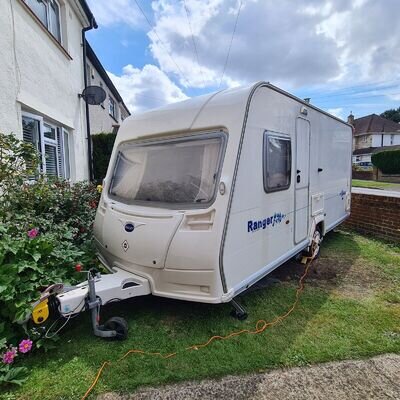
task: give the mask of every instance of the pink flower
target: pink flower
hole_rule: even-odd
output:
[[[38,228],[34,228],[30,230],[27,233],[28,237],[32,239],[36,237],[39,233],[39,229]]]
[[[14,359],[17,355],[17,349],[14,347],[10,347],[2,356],[2,360],[4,364],[12,364],[14,360]]]
[[[21,341],[19,345],[19,352],[21,353],[25,353],[29,352],[32,348],[33,341],[32,343],[32,341],[28,339],[25,339]]]

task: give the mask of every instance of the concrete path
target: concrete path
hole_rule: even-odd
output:
[[[110,393],[98,396],[97,400],[200,400],[223,399],[280,400],[301,400],[320,399],[339,400],[350,399],[354,400],[369,399],[400,399],[400,355],[388,354],[366,360],[335,362],[317,365],[287,369],[274,370],[270,372],[240,376],[230,376],[217,380],[208,380],[197,382],[189,382],[157,388],[149,388],[141,390],[129,395],[121,395]]]
[[[362,194],[371,195],[385,196],[392,197],[400,197],[400,191],[391,190],[375,189],[356,187],[352,187],[352,193]]]

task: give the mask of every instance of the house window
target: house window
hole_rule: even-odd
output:
[[[52,176],[70,179],[70,152],[69,133],[63,128],[43,120],[41,116],[28,113],[22,113],[23,141],[32,143],[41,156],[40,172]]]
[[[60,7],[59,3],[55,0],[24,0],[31,10],[43,24],[52,35],[61,43],[61,35],[60,12]]]
[[[101,81],[100,80],[99,85],[102,89],[104,89],[103,86],[103,82]],[[104,101],[100,104],[101,106],[101,107],[105,108],[104,105]]]
[[[114,100],[110,95],[109,98],[109,115],[110,115],[115,119],[117,119],[116,110],[116,105]]]
[[[263,158],[263,170],[264,190],[267,192],[273,192],[287,189],[290,185],[291,175],[291,144],[290,139],[279,136],[272,135],[266,131],[264,135]]]

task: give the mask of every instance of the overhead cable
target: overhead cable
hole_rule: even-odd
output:
[[[192,86],[188,80],[175,60],[170,52],[169,52],[167,47],[163,41],[162,41],[155,28],[150,21],[147,16],[144,12],[138,1],[139,0],[134,0],[138,8],[154,33],[164,50],[168,55],[176,67],[180,74],[186,82],[188,86]]]
[[[218,88],[220,88],[222,83],[223,78],[225,74],[228,62],[230,55],[232,45],[234,37],[236,32],[238,21],[239,18],[242,5],[242,1],[240,1],[239,7],[237,13],[234,28],[232,34],[230,43],[228,49],[227,55],[225,61],[224,66],[220,80]]]

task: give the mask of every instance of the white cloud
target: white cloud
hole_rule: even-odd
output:
[[[338,108],[332,108],[327,110],[327,112],[343,120],[345,119],[343,113],[344,109],[340,107]]]
[[[143,25],[143,18],[139,11],[132,0],[89,0],[88,3],[99,25],[108,26],[124,23],[136,28]]]
[[[296,7],[292,0],[283,0],[279,2],[248,0],[243,0],[240,16],[230,55],[225,78],[223,83],[229,85],[229,81],[244,83],[263,79],[293,87],[327,80],[340,73],[336,55],[337,45],[333,39],[316,31],[316,24],[322,19],[320,15],[310,15],[303,12],[302,7]],[[194,36],[197,44],[200,66],[195,61],[192,42],[185,11],[182,3],[175,0],[158,0],[153,2],[154,16],[156,22],[155,29],[149,32],[151,42],[150,49],[163,70],[176,73],[181,78],[180,83],[186,86],[204,87],[203,76],[207,86],[218,86],[225,62],[238,8],[238,0],[207,0],[200,2],[193,0],[187,0]],[[177,70],[164,48],[172,54],[181,71]],[[155,32],[161,37],[165,46],[160,44]]]
[[[243,83],[264,79],[291,89],[330,82],[345,85],[363,82],[375,82],[387,79],[397,79],[400,74],[400,25],[397,20],[400,10],[400,2],[396,0],[381,2],[370,0],[359,0],[352,2],[345,0],[282,0],[278,2],[261,0],[244,0],[223,84],[230,86],[230,82]],[[185,10],[181,0],[153,0],[155,28],[149,32],[151,52],[160,65],[161,69],[179,76],[181,85],[195,87],[218,86],[233,28],[239,0],[186,0],[190,14],[191,23],[198,50],[200,67],[196,60]],[[171,53],[180,69],[171,60],[164,47]],[[163,46],[158,39],[162,38]]]
[[[318,87],[324,92],[347,87],[381,83],[389,80],[396,83],[397,87],[380,92],[397,101],[400,90],[400,25],[397,18],[400,13],[400,0],[377,1],[373,0],[279,0],[242,0],[241,12],[226,71],[222,84],[229,87],[264,79],[289,90]],[[212,90],[219,86],[240,0],[172,0],[152,0],[151,7],[143,0],[139,1],[154,27],[150,29],[133,0],[89,0],[93,11],[100,24],[117,26],[124,24],[135,29],[146,30],[150,41],[148,48],[158,66],[151,73],[169,84],[158,88],[157,97],[161,96],[163,100],[176,99],[185,96],[181,89],[170,80],[174,79],[182,88],[205,88]],[[129,75],[130,79],[149,76],[148,66]],[[147,107],[143,94],[142,100],[137,96],[131,104],[136,108]],[[198,56],[194,53],[191,29],[195,40]],[[189,11],[190,29],[184,5],[186,3]],[[173,96],[168,91],[172,88],[181,92]],[[120,80],[126,82],[128,77],[125,71]],[[166,88],[165,95],[160,92]]]
[[[178,86],[170,80],[168,76],[156,66],[147,64],[141,69],[136,68],[131,65],[127,65],[123,69],[121,77],[108,72],[110,77],[117,88],[129,109],[132,113],[162,106],[171,103],[184,100],[188,98]]]

